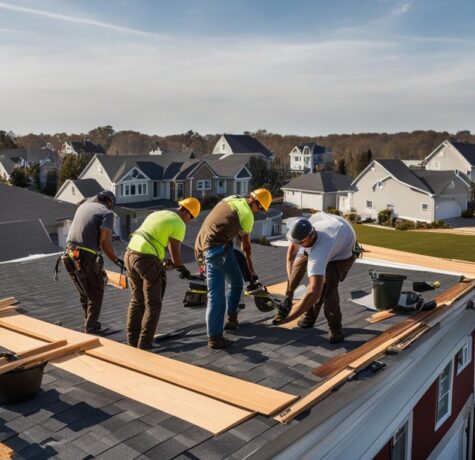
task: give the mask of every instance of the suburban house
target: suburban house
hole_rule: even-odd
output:
[[[318,145],[315,143],[303,143],[294,147],[289,154],[290,158],[290,170],[294,172],[300,172],[304,173],[311,172],[317,172],[331,169],[333,164],[333,156],[332,152],[323,146]]]
[[[179,154],[165,153],[160,155],[132,156],[112,156],[96,155],[85,168],[78,180],[95,180],[101,188],[113,191],[117,198],[117,213],[120,217],[122,232],[125,236],[138,227],[151,210],[176,206],[176,201],[186,196],[194,196],[202,199],[233,194],[248,194],[251,175],[246,165],[248,156],[236,157],[199,159],[191,158],[192,154]],[[78,188],[71,181],[58,191],[57,197],[69,201],[75,200],[72,190]],[[91,181],[86,187],[93,186]]]
[[[427,170],[440,171],[445,171],[449,170],[454,171],[459,171],[466,175],[473,182],[475,182],[475,144],[464,142],[459,142],[448,140],[446,140],[430,153],[424,160],[423,164]]]
[[[12,149],[0,151],[0,177],[5,180],[9,180],[12,171],[16,168],[30,168],[36,165],[38,166],[38,174],[39,188],[42,189],[47,185],[48,181],[55,179],[56,174],[59,166],[59,158],[56,152],[48,145],[38,149]]]
[[[394,216],[411,220],[429,222],[461,216],[462,211],[466,210],[471,188],[469,179],[462,173],[454,171],[440,171],[416,169],[410,169],[399,159],[379,159],[371,162],[350,185],[354,190],[339,198],[338,208],[343,212],[355,211],[364,219],[368,218],[376,219],[379,211],[388,208],[392,210]]]
[[[32,230],[39,228],[38,221],[49,236],[51,241],[61,247],[64,247],[66,237],[68,228],[67,221],[72,219],[76,210],[76,206],[72,204],[61,201],[46,195],[18,187],[0,184],[0,224],[16,222],[35,222],[34,229],[29,229],[30,224],[23,223],[24,230],[20,232],[19,237],[23,238],[27,235],[31,235]],[[2,247],[6,244],[3,240]]]
[[[92,155],[101,154],[105,155],[105,152],[102,146],[93,143],[85,139],[82,141],[67,141],[63,143],[58,152],[62,158],[67,155],[72,154],[77,155],[81,154],[85,154]]]
[[[77,180],[67,179],[62,185],[56,193],[55,198],[59,200],[75,204],[79,203],[85,199],[92,197],[100,193],[104,188],[94,179],[75,179]]]
[[[330,171],[324,171],[322,172],[312,173],[301,175],[293,179],[282,188],[284,196],[283,201],[284,205],[288,205],[302,209],[312,209],[321,211],[325,211],[329,208],[336,208],[338,204],[338,197],[345,194],[351,189],[350,185],[352,181],[351,177]]]
[[[212,155],[237,155],[246,154],[264,159],[269,166],[274,158],[273,153],[257,139],[249,135],[243,135],[223,134],[216,143],[212,151]]]

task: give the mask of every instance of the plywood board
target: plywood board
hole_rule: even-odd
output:
[[[419,266],[422,268],[430,268],[435,270],[448,271],[452,271],[471,278],[475,278],[475,263],[453,259],[447,259],[439,258],[417,254],[364,244],[365,251],[363,254],[363,259],[374,260],[381,260],[391,262],[401,263]]]
[[[0,459],[5,460],[9,459],[13,459],[15,454],[13,450],[4,444],[0,443]]]
[[[241,407],[267,415],[271,415],[296,400],[298,397],[260,385],[225,375],[203,368],[185,363],[152,353],[145,352],[107,339],[100,339],[103,346],[87,351],[88,355],[93,356],[148,375]]]
[[[397,313],[391,309],[387,310],[381,311],[372,315],[368,318],[367,317],[366,321],[372,324],[385,320],[394,316],[396,316]]]
[[[102,347],[86,351],[86,353],[97,358],[116,363],[124,367],[142,372],[157,378],[212,397],[246,409],[268,415],[273,414],[297,399],[297,396],[289,394],[260,385],[225,375],[196,366],[137,349],[105,338],[99,338]],[[90,335],[74,331],[20,314],[16,314],[0,319],[0,327],[5,321],[10,328],[20,328],[24,331],[33,330],[41,330],[45,337],[54,340],[68,339],[68,343],[76,343],[91,337]]]
[[[211,432],[216,435],[231,428],[253,416],[252,412],[244,410],[191,391],[124,368],[119,367],[88,355],[82,355],[69,359],[61,358],[52,362],[55,366],[122,395],[187,421]],[[230,387],[229,392],[233,392],[234,388]]]
[[[39,354],[40,353],[58,348],[63,346],[67,344],[66,339],[61,341],[53,342],[42,345],[36,346],[20,352],[15,352],[19,359]],[[7,364],[9,361],[5,358],[0,358],[0,365]],[[0,329],[1,334],[5,329]]]

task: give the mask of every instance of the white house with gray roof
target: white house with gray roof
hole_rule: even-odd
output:
[[[323,171],[331,169],[333,162],[333,153],[325,147],[318,145],[315,143],[301,143],[293,148],[289,155],[290,159],[290,170],[294,172],[302,172],[302,173]]]
[[[347,193],[350,189],[352,178],[348,176],[329,171],[301,175],[292,180],[282,188],[284,195],[284,204],[296,207],[300,209],[312,209],[320,211],[324,211],[330,208],[337,208],[338,197]]]
[[[339,198],[339,209],[344,212],[356,211],[363,219],[369,218],[376,219],[379,211],[389,208],[393,211],[394,216],[410,220],[430,222],[437,220],[459,217],[463,211],[467,209],[467,204],[470,194],[470,181],[464,174],[453,171],[441,171],[410,169],[399,159],[374,159],[370,164],[351,184],[354,190]]]
[[[464,142],[459,142],[448,140],[446,140],[430,153],[424,160],[425,169],[435,171],[460,171],[469,177],[472,182],[475,182],[475,144]]]
[[[269,166],[274,157],[273,153],[263,144],[257,139],[252,136],[243,134],[244,135],[223,134],[218,140],[212,151],[212,155],[222,155],[226,156],[231,155],[248,155],[258,157],[264,159]]]

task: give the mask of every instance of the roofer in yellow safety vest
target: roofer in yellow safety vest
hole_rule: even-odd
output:
[[[253,278],[257,279],[252,260],[250,238],[254,223],[254,215],[261,211],[267,212],[272,200],[271,194],[267,189],[261,188],[252,192],[248,198],[233,196],[228,197],[219,202],[208,215],[204,221],[197,236],[195,244],[195,256],[200,265],[203,261],[206,265],[207,275],[208,299],[206,314],[206,318],[209,348],[225,348],[233,343],[223,336],[223,326],[226,309],[228,316],[224,329],[231,330],[238,328],[237,311],[240,298],[243,287],[243,278],[233,250],[233,239],[240,235],[249,270]],[[225,297],[225,280],[229,283],[230,287],[227,299]]]
[[[186,231],[186,224],[199,215],[201,207],[199,201],[195,198],[190,197],[178,202],[179,207],[176,212],[168,210],[157,211],[147,216],[142,225],[133,234],[124,257],[131,291],[131,298],[128,311],[127,326],[127,337],[129,345],[147,350],[153,348],[153,341],[160,315],[162,305],[162,301],[166,286],[166,270],[176,269],[182,278],[191,278],[191,274],[182,262],[180,245],[184,239]],[[165,250],[168,246],[171,260],[164,262]]]

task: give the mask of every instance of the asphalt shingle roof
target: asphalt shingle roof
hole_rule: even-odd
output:
[[[475,144],[470,143],[466,142],[456,142],[454,141],[450,143],[463,155],[463,157],[473,166],[475,166]]]
[[[350,189],[350,185],[352,181],[352,177],[329,171],[323,171],[323,172],[304,174],[297,177],[284,186],[283,189],[290,189],[311,191],[318,192],[329,192],[346,191]]]
[[[416,174],[427,186],[434,194],[439,195],[443,193],[452,182],[457,183],[460,179],[454,171],[445,171],[423,170],[417,170]],[[467,187],[468,190],[468,184]]]
[[[77,153],[96,154],[98,153],[103,154],[105,153],[104,150],[101,145],[98,145],[93,143],[89,141],[72,141],[71,144],[74,149]]]
[[[103,191],[103,187],[94,179],[91,178],[87,179],[81,179],[71,180],[72,183],[85,198],[88,198],[96,195]]]
[[[32,220],[41,219],[44,225],[47,227],[57,224],[58,220],[69,219],[73,217],[76,210],[76,206],[70,203],[60,201],[46,195],[24,189],[17,187],[0,184],[0,222],[7,222],[23,220]]]
[[[272,419],[259,415],[216,437],[204,430],[157,410],[127,398],[48,365],[40,393],[32,400],[16,405],[0,407],[0,441],[14,449],[23,458],[38,458],[57,456],[61,458],[161,458],[234,459],[240,459],[296,428],[302,419],[315,416],[323,420],[353,400],[355,389],[371,388],[372,381],[351,381],[289,425],[282,425]],[[204,308],[184,308],[182,302],[186,283],[172,271],[169,275],[158,332],[184,331],[173,338],[161,341],[156,353],[294,394],[304,395],[319,381],[310,371],[331,357],[360,345],[401,318],[391,318],[383,323],[371,325],[366,320],[370,313],[347,300],[353,290],[370,290],[369,266],[355,265],[341,286],[343,323],[347,338],[342,345],[330,345],[326,339],[327,322],[322,316],[314,329],[292,331],[267,325],[272,313],[260,313],[247,297],[246,308],[240,312],[241,327],[231,335],[236,343],[228,350],[210,350],[207,346]],[[37,261],[0,265],[0,297],[15,296],[26,314],[51,322],[62,321],[64,326],[79,330],[82,324],[82,309],[72,283],[62,271],[58,283],[52,280],[51,273],[55,260],[52,256]],[[107,287],[101,317],[102,322],[116,332],[108,337],[124,343],[124,331],[129,292]],[[285,249],[252,245],[257,273],[266,284],[285,279]],[[403,271],[408,277],[405,288],[413,281],[433,279],[433,273]],[[437,274],[444,289],[456,281],[455,277]],[[428,293],[427,298],[435,296],[435,291]],[[383,269],[397,273],[401,270]],[[194,272],[197,266],[188,266]]]
[[[245,153],[261,153],[269,158],[272,156],[272,152],[259,141],[255,138],[249,135],[241,135],[223,134],[224,137],[230,146],[234,154]]]
[[[32,220],[30,221],[24,221],[6,222],[0,223],[0,262],[7,261],[40,254],[50,254],[59,252],[60,248],[52,242],[46,230],[40,220]]]
[[[410,186],[421,190],[430,194],[434,193],[433,192],[426,183],[423,182],[418,176],[416,170],[412,170],[407,166],[399,159],[379,159],[374,161],[376,161],[382,165],[387,171],[397,179],[406,184]]]
[[[217,174],[222,177],[233,177],[241,171],[247,164],[252,156],[252,155],[243,154],[241,155],[228,155],[224,156],[218,155],[210,155],[205,157],[205,160]]]

